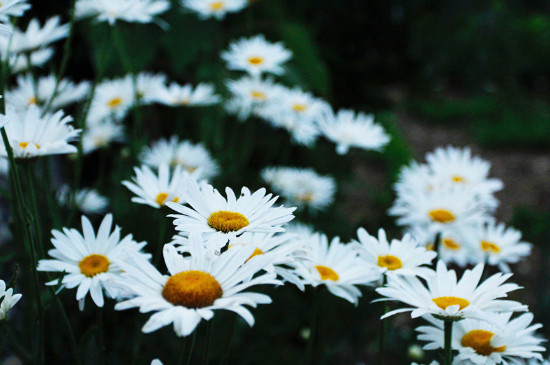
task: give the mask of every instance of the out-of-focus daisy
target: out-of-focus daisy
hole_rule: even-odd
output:
[[[77,151],[77,148],[68,142],[75,140],[81,131],[74,128],[68,124],[72,121],[72,117],[68,116],[64,116],[62,111],[52,114],[41,115],[39,108],[32,104],[28,109],[18,112],[12,108],[8,108],[5,115],[0,115],[0,120],[4,122],[9,122],[4,127],[14,153],[15,158],[29,158],[46,155],[72,153]],[[2,144],[0,147],[0,156],[7,156],[5,148]]]
[[[9,20],[9,17],[19,17],[23,15],[23,13],[31,7],[31,5],[27,3],[27,0],[0,0],[0,20],[5,22]]]
[[[382,126],[374,123],[374,116],[370,114],[368,115],[361,112],[357,113],[351,110],[340,110],[336,115],[329,109],[320,120],[319,125],[321,133],[328,139],[337,145],[336,150],[340,154],[346,154],[350,147],[356,147],[367,150],[380,150],[389,142],[390,138],[385,132]]]
[[[13,288],[6,289],[6,285],[4,281],[0,279],[0,302],[1,300],[0,309],[0,321],[7,319],[8,312],[21,298],[23,294],[13,294]]]
[[[226,251],[212,261],[204,248],[200,234],[190,234],[190,258],[183,258],[172,245],[164,245],[164,260],[170,275],[163,275],[145,259],[135,258],[135,265],[123,265],[124,273],[120,282],[131,294],[131,298],[117,304],[114,309],[121,310],[138,307],[141,313],[155,311],[141,331],[149,333],[172,323],[177,336],[186,336],[192,333],[201,320],[210,320],[214,315],[214,310],[228,310],[237,313],[252,326],[254,322],[254,318],[245,305],[254,307],[258,304],[268,304],[272,300],[266,295],[244,291],[250,286],[265,284],[279,284],[274,274],[266,273],[250,278],[270,262],[269,256],[259,256],[249,260],[255,248],[251,247],[243,247]]]
[[[159,90],[156,100],[164,105],[173,106],[186,106],[190,107],[197,106],[205,106],[215,104],[221,102],[221,97],[215,94],[215,90],[213,85],[206,83],[199,83],[195,88],[190,84],[180,85],[176,83],[172,83],[168,86],[166,86]]]
[[[440,319],[448,319],[455,320],[466,318],[486,319],[486,312],[503,312],[526,311],[527,307],[518,302],[498,299],[507,296],[507,293],[520,288],[517,284],[504,283],[513,274],[496,273],[480,284],[481,277],[483,270],[483,264],[479,264],[472,270],[466,270],[461,279],[457,282],[456,271],[447,269],[443,261],[438,261],[436,271],[431,275],[425,278],[427,287],[416,277],[393,275],[389,274],[389,280],[386,286],[375,290],[385,298],[382,300],[394,300],[402,302],[412,306],[391,311],[383,316],[383,318],[399,313],[411,311],[411,317],[416,318],[426,314],[431,314]]]
[[[448,185],[443,188],[439,188],[427,193],[417,192],[411,191],[403,192],[399,199],[389,211],[391,215],[398,216],[397,222],[399,225],[416,226],[423,228],[435,235],[438,232],[454,227],[466,224],[482,223],[489,220],[489,216],[487,211],[482,204],[480,204],[471,190],[457,185]]]
[[[329,107],[327,103],[315,97],[310,93],[305,92],[298,88],[291,89],[280,87],[280,93],[276,99],[259,109],[258,114],[265,119],[276,128],[284,128],[291,134],[293,139],[298,143],[308,146],[313,144],[320,133],[316,124],[322,114]]]
[[[284,47],[282,43],[271,43],[267,41],[263,35],[258,35],[251,38],[242,38],[231,43],[228,51],[222,52],[221,56],[227,63],[228,69],[245,71],[253,76],[258,76],[264,73],[272,73],[280,76],[284,71],[281,65],[292,57],[292,53]]]
[[[191,178],[186,183],[188,189],[183,194],[183,198],[189,207],[173,203],[166,204],[179,214],[168,215],[175,218],[176,230],[186,233],[196,232],[202,233],[209,248],[216,250],[221,248],[234,238],[246,232],[268,233],[273,232],[285,232],[281,226],[294,218],[292,213],[296,208],[273,207],[278,197],[272,197],[272,194],[267,194],[264,188],[260,189],[253,193],[246,187],[242,187],[240,197],[236,197],[232,189],[225,188],[227,198],[223,197],[213,186],[203,182],[200,186]]]
[[[97,85],[92,103],[90,109],[88,119],[91,121],[100,121],[108,117],[112,117],[118,120],[123,119],[126,115],[129,109],[135,103],[135,93],[132,78],[126,77],[118,79],[104,81]]]
[[[433,271],[422,265],[429,265],[436,256],[435,252],[426,250],[426,248],[418,245],[417,241],[407,234],[400,240],[393,239],[390,244],[387,239],[385,231],[381,228],[378,232],[378,237],[371,236],[363,227],[357,230],[358,239],[355,243],[359,249],[359,256],[364,259],[369,268],[377,271],[382,275],[389,272],[399,275],[418,276],[424,277],[428,275]]]
[[[9,44],[9,52],[18,53],[33,51],[46,46],[63,38],[67,37],[69,29],[68,24],[60,25],[60,16],[56,16],[47,20],[43,27],[41,27],[37,19],[31,19],[25,32],[18,29],[14,29],[12,36],[8,38],[0,37],[0,50],[4,52],[7,50]]]
[[[115,24],[117,20],[139,23],[148,23],[155,22],[155,17],[164,12],[170,8],[170,2],[166,0],[78,0],[76,4],[76,18],[84,18],[93,17],[102,22],[107,22],[111,25]]]
[[[10,53],[9,58],[10,72],[13,74],[28,70],[32,67],[41,67],[49,61],[53,56],[54,52],[52,48],[42,48],[30,53],[30,66],[29,64],[29,60],[26,56]],[[0,45],[0,52],[2,53],[2,57],[3,61],[8,57],[6,51],[2,49]]]
[[[452,348],[459,351],[452,364],[472,365],[477,364],[521,364],[529,359],[543,360],[541,353],[546,350],[541,344],[543,340],[535,336],[535,331],[543,326],[539,324],[531,325],[533,318],[532,313],[525,313],[515,319],[511,319],[512,313],[504,313],[500,314],[490,314],[491,321],[472,319],[465,319],[454,324],[452,336]],[[422,326],[416,329],[419,333],[418,339],[429,342],[423,347],[428,350],[444,349],[444,336],[443,321],[427,316],[426,318],[433,326]]]
[[[18,87],[6,92],[6,102],[13,106],[18,110],[27,108],[32,105],[46,106],[54,94],[56,80],[54,75],[40,78],[35,86],[32,75],[28,74],[17,77],[17,81]],[[84,82],[77,84],[63,78],[59,83],[55,97],[52,101],[50,107],[54,110],[62,108],[72,103],[80,101],[89,93],[90,87],[89,82]]]
[[[108,297],[116,298],[119,292],[118,288],[114,284],[115,278],[121,274],[122,270],[120,265],[132,257],[141,257],[146,260],[140,250],[147,244],[144,242],[138,243],[132,239],[132,234],[120,239],[120,229],[117,225],[111,233],[112,215],[108,214],[104,218],[96,234],[90,222],[87,217],[82,216],[82,234],[76,229],[63,228],[63,232],[52,230],[52,244],[56,247],[48,252],[53,259],[40,260],[37,269],[40,271],[66,273],[61,280],[62,287],[71,289],[77,287],[76,298],[79,302],[79,307],[83,310],[85,297],[89,292],[94,303],[99,307],[104,306],[104,296],[103,289]],[[46,284],[49,285],[58,285],[58,278]]]
[[[121,142],[125,140],[124,129],[122,125],[115,122],[111,118],[107,118],[100,121],[92,121],[86,125],[86,128],[82,136],[82,142],[83,152],[86,154],[90,153],[98,149],[107,147],[111,143],[116,141]]]
[[[155,208],[160,208],[168,202],[180,203],[184,202],[182,198],[183,194],[186,189],[186,182],[189,177],[188,172],[177,166],[171,173],[168,164],[160,164],[158,171],[158,175],[153,172],[148,166],[144,165],[140,168],[134,167],[135,177],[130,181],[124,181],[121,183],[138,196],[132,198],[132,202],[148,205]]]
[[[459,226],[458,229],[446,229],[441,231],[439,238],[440,240],[437,254],[438,258],[446,263],[455,263],[462,267],[464,267],[472,261],[472,250],[469,243],[464,237],[467,232],[473,228],[469,225]],[[430,250],[434,250],[435,246],[435,237],[431,232],[427,231],[421,227],[411,227],[410,234],[422,245]]]
[[[490,265],[497,265],[501,271],[510,272],[509,263],[517,263],[520,259],[525,257],[531,253],[531,244],[521,241],[521,232],[511,227],[506,228],[503,223],[497,224],[493,221],[483,225],[477,225],[468,230],[465,236],[473,250],[473,260],[479,262],[486,262]]]
[[[484,200],[489,200],[490,206],[496,206],[498,203],[492,195],[503,188],[503,184],[501,180],[488,177],[490,167],[490,163],[477,156],[472,156],[470,148],[457,148],[449,146],[445,148],[438,148],[433,152],[426,154],[427,163],[435,178],[443,182],[450,182],[466,186],[474,190]]]
[[[74,197],[74,203],[82,213],[86,214],[99,214],[106,211],[108,204],[108,199],[100,194],[94,189],[88,189],[81,189],[75,192]],[[65,185],[58,190],[57,197],[58,200],[61,204],[66,205],[70,204],[72,198],[69,186]]]
[[[329,244],[326,235],[316,234],[308,241],[307,254],[308,261],[304,260],[296,263],[296,270],[299,275],[303,277],[306,283],[315,287],[321,285],[325,285],[332,294],[347,300],[352,303],[357,304],[360,296],[361,298],[361,292],[355,285],[367,285],[371,284],[379,278],[379,274],[375,270],[370,270],[358,256],[357,250],[355,246],[342,244],[337,236]]]
[[[165,87],[166,79],[166,75],[161,73],[155,74],[148,72],[141,72],[136,75],[134,81],[134,76],[130,75],[126,75],[127,83],[133,84],[135,81],[135,86],[137,94],[138,99],[142,105],[148,105],[152,103],[157,102],[162,91]]]
[[[232,13],[241,11],[248,4],[247,0],[179,0],[182,6],[197,13],[200,19],[205,19],[213,17],[219,20],[224,18],[227,13]]]
[[[263,79],[256,77],[245,76],[238,80],[227,80],[227,87],[232,95],[231,99],[226,103],[226,109],[231,113],[237,115],[239,119],[243,120],[247,118],[252,114],[257,114],[259,108],[274,101],[280,93],[280,86],[273,83],[272,79]]]
[[[171,167],[180,166],[191,174],[199,179],[209,179],[218,174],[219,166],[211,156],[210,152],[200,143],[195,145],[189,141],[179,141],[176,136],[172,136],[169,140],[165,139],[161,139],[153,143],[152,147],[146,147],[140,155],[140,160],[145,164],[157,168],[164,163],[168,163]]]
[[[262,172],[262,178],[271,186],[274,191],[282,196],[291,204],[300,207],[309,207],[316,210],[322,210],[328,206],[333,202],[336,189],[336,185],[335,180],[331,177],[317,174],[313,169],[305,168],[281,167],[267,167]]]

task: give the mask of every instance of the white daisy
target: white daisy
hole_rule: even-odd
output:
[[[41,67],[45,65],[53,56],[54,52],[52,48],[42,48],[30,53],[30,60],[31,66],[36,67]],[[13,75],[14,74],[30,69],[29,60],[26,56],[10,53],[9,57],[10,71]],[[7,57],[7,52],[0,47],[0,51],[2,54],[2,59],[4,62]]]
[[[32,75],[28,74],[17,77],[17,88],[6,91],[6,102],[13,106],[18,110],[27,108],[31,105],[37,105],[44,107],[50,100],[54,93],[56,80],[54,76],[41,77],[35,85]],[[63,78],[59,83],[55,97],[52,101],[50,107],[54,110],[60,109],[70,104],[83,100],[89,92],[90,88],[89,82],[84,82],[77,84]]]
[[[22,16],[25,11],[31,8],[31,5],[27,3],[27,0],[0,0],[0,20],[6,22],[8,21],[10,16],[13,17],[18,17]]]
[[[503,223],[497,224],[493,221],[483,225],[476,225],[465,234],[466,239],[472,248],[473,257],[472,258],[474,262],[486,262],[490,265],[498,266],[501,271],[510,272],[509,263],[516,263],[521,259],[529,255],[531,251],[531,244],[521,240],[521,232],[511,227],[506,227]]]
[[[149,23],[157,21],[156,16],[167,11],[170,7],[170,2],[166,0],[78,0],[76,4],[76,12],[75,14],[77,18],[84,18],[93,17],[102,22],[107,22],[111,25],[115,24],[117,20],[139,23]]]
[[[96,190],[84,188],[75,192],[74,197],[74,203],[80,211],[86,214],[99,214],[106,211],[108,204],[108,199],[97,192]],[[65,185],[58,190],[57,197],[58,201],[63,205],[67,205],[71,203],[71,194],[69,186]]]
[[[375,271],[368,268],[362,260],[358,258],[357,250],[355,246],[342,244],[337,236],[333,239],[329,245],[326,235],[316,234],[308,242],[307,252],[308,256],[308,260],[298,261],[295,266],[298,274],[303,277],[306,283],[315,287],[321,285],[325,285],[332,294],[347,300],[356,305],[362,293],[355,285],[370,285],[379,278],[379,274]]]
[[[41,27],[37,19],[32,19],[29,23],[26,31],[22,31],[16,28],[10,38],[0,38],[0,50],[5,53],[9,45],[9,51],[13,53],[20,53],[32,51],[42,48],[67,36],[69,31],[69,24],[60,25],[60,16],[56,16],[47,20],[43,27]]]
[[[515,319],[511,319],[512,313],[505,313],[501,314],[490,314],[491,321],[472,319],[466,319],[453,324],[452,343],[453,350],[458,350],[458,355],[455,356],[453,363],[466,365],[483,364],[491,365],[496,364],[520,364],[529,359],[543,360],[540,352],[545,351],[544,347],[540,345],[544,340],[535,336],[535,331],[543,326],[539,324],[531,325],[533,318],[532,313],[525,313]],[[423,347],[428,350],[440,349],[444,348],[443,340],[444,336],[443,321],[427,316],[426,319],[433,325],[420,327],[415,330],[419,332],[418,339],[429,342]]]
[[[275,278],[275,274],[265,273],[249,279],[270,262],[270,257],[261,256],[248,260],[255,248],[250,247],[228,250],[212,261],[204,248],[200,234],[190,234],[190,257],[186,258],[179,254],[172,245],[164,245],[164,260],[170,275],[162,275],[147,260],[136,258],[136,265],[123,265],[124,273],[119,283],[132,292],[132,297],[117,304],[114,309],[121,310],[138,307],[141,313],[155,311],[141,330],[147,334],[172,323],[177,336],[186,336],[192,333],[202,319],[209,320],[213,317],[215,310],[228,310],[239,314],[251,327],[254,323],[254,318],[245,305],[254,307],[258,304],[267,304],[272,301],[267,295],[243,291],[251,286],[265,284],[280,284]]]
[[[340,110],[335,116],[331,109],[321,115],[322,117],[319,122],[319,128],[322,134],[328,139],[337,145],[336,150],[338,154],[346,154],[350,147],[357,147],[366,150],[380,150],[389,143],[390,137],[379,124],[374,124],[374,116],[371,114],[368,115],[361,112],[357,113],[351,110]]]
[[[267,41],[263,35],[258,35],[251,38],[242,38],[237,41],[231,43],[228,51],[222,52],[221,56],[227,63],[228,70],[240,70],[245,71],[253,76],[259,76],[263,73],[272,73],[277,75],[281,75],[285,72],[281,65],[292,57],[292,53],[284,47],[282,43],[271,43]]]
[[[156,100],[160,103],[170,106],[186,106],[190,107],[197,106],[206,106],[216,104],[221,101],[221,97],[215,94],[215,90],[213,84],[203,83],[199,83],[195,88],[190,84],[180,85],[176,83],[172,83],[168,86],[165,86],[159,90]]]
[[[92,121],[86,125],[85,131],[82,135],[82,146],[84,154],[88,154],[98,149],[107,147],[111,142],[123,142],[125,139],[124,129],[122,125],[115,122],[111,118],[107,118],[100,121]]]
[[[371,236],[364,228],[359,228],[357,232],[358,240],[353,242],[358,247],[359,256],[364,259],[369,268],[377,271],[382,275],[388,272],[398,275],[419,276],[423,277],[428,275],[433,271],[422,265],[429,265],[436,256],[435,252],[426,250],[426,248],[418,245],[417,241],[407,234],[400,240],[393,239],[390,244],[383,229],[378,230],[378,237]]]
[[[93,99],[88,116],[88,120],[92,122],[100,121],[108,117],[111,117],[120,120],[124,118],[128,111],[135,101],[135,96],[134,87],[132,79],[127,77],[117,79],[102,81],[97,87],[94,94]]]
[[[161,208],[168,202],[183,203],[183,195],[186,189],[186,182],[189,177],[189,173],[178,166],[171,172],[168,164],[160,164],[157,176],[148,166],[144,165],[140,168],[134,167],[135,177],[130,181],[124,181],[121,183],[138,196],[132,198],[132,202],[148,205],[155,208]]]
[[[155,74],[147,72],[139,72],[135,77],[135,86],[137,90],[137,95],[141,104],[144,105],[148,105],[159,101],[159,96],[165,88],[166,79],[166,75],[162,74]],[[134,77],[131,75],[127,75],[128,83],[134,83]]]
[[[15,305],[21,298],[23,294],[13,294],[13,288],[6,289],[6,285],[4,281],[0,279],[0,302],[1,300],[0,309],[0,321],[7,320],[8,311],[15,306]]]
[[[251,115],[257,115],[259,108],[272,102],[277,98],[280,92],[280,86],[274,83],[272,79],[262,79],[257,77],[245,76],[238,80],[228,80],[226,83],[228,88],[232,95],[231,99],[225,105],[227,111],[232,114],[236,114],[240,120],[245,120]]]
[[[246,232],[257,232],[261,233],[278,232],[284,232],[282,225],[295,217],[291,214],[296,208],[273,207],[278,197],[272,197],[272,194],[267,194],[264,188],[260,189],[253,193],[244,186],[238,199],[230,188],[225,189],[227,198],[223,197],[213,186],[203,182],[200,186],[191,178],[186,183],[188,190],[183,193],[183,199],[190,207],[168,202],[167,206],[178,212],[169,216],[175,218],[176,230],[186,233],[197,232],[202,233],[209,248],[216,250],[222,248],[230,240]]]
[[[199,179],[209,179],[215,176],[219,173],[219,166],[213,158],[210,153],[201,143],[195,144],[186,140],[180,142],[176,136],[172,136],[170,140],[164,139],[160,139],[153,143],[151,147],[146,147],[140,155],[140,160],[145,164],[157,168],[164,163],[168,163],[171,167],[180,166],[191,174]]]
[[[457,282],[456,271],[447,269],[443,261],[438,261],[436,271],[431,275],[425,278],[427,287],[416,277],[387,274],[389,281],[385,287],[377,288],[377,292],[386,298],[381,300],[397,300],[412,306],[391,311],[383,316],[383,318],[399,313],[411,311],[411,317],[416,318],[426,314],[431,314],[441,319],[449,319],[456,320],[464,318],[484,319],[487,312],[503,312],[526,311],[527,307],[518,302],[498,299],[507,296],[507,293],[520,288],[517,284],[503,283],[513,275],[498,273],[493,275],[478,286],[483,270],[483,264],[479,264],[472,270],[466,270],[461,279]]]
[[[39,261],[37,271],[66,273],[61,280],[62,286],[71,289],[77,287],[76,298],[79,302],[79,307],[83,309],[85,297],[89,292],[94,303],[101,308],[104,304],[103,289],[108,297],[116,298],[120,290],[114,284],[114,279],[122,273],[121,264],[127,261],[132,257],[141,257],[144,261],[146,256],[139,251],[147,244],[145,242],[137,243],[130,234],[120,240],[120,229],[117,225],[111,233],[112,215],[108,214],[103,219],[96,235],[88,217],[82,216],[82,223],[83,235],[76,229],[63,228],[63,232],[52,230],[53,237],[51,241],[55,248],[48,252],[53,259]],[[58,285],[59,279],[47,283],[47,285]]]
[[[227,13],[232,13],[241,11],[248,4],[247,0],[179,0],[182,6],[197,13],[200,19],[205,19],[213,17],[219,20],[224,18]]]
[[[323,210],[333,203],[336,186],[335,180],[331,177],[317,174],[313,169],[307,168],[279,167],[268,167],[263,170],[261,174],[263,180],[269,184],[274,191],[282,196],[292,205],[300,207],[309,207],[315,210]]]
[[[0,120],[7,122],[5,129],[14,153],[15,158],[29,158],[46,155],[72,153],[77,151],[76,147],[67,143],[76,139],[81,131],[68,124],[72,121],[72,117],[63,115],[63,111],[59,111],[54,114],[47,114],[42,117],[41,112],[38,107],[31,105],[28,109],[18,112],[12,108],[8,108],[5,115],[0,115]],[[0,147],[0,156],[7,156],[5,148],[2,144]]]
[[[464,238],[467,231],[471,230],[472,226],[468,225],[464,225],[457,228],[451,229],[445,229],[440,232],[439,240],[440,240],[437,254],[438,258],[448,264],[451,263],[455,263],[463,268],[472,261],[472,250],[468,241]],[[436,237],[431,233],[420,227],[411,227],[409,233],[419,242],[429,250],[434,250],[435,246],[434,241]]]

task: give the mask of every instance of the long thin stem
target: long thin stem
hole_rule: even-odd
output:
[[[61,301],[57,295],[56,295],[51,287],[48,287],[50,294],[55,300],[64,322],[67,327],[67,331],[68,331],[71,348],[73,354],[74,360],[76,365],[81,365],[80,359],[78,355],[78,347],[75,334],[73,328],[66,312]]]
[[[186,365],[190,365],[196,340],[197,334],[197,329],[195,329],[195,330],[193,333],[190,347],[186,363]]]
[[[379,339],[378,360],[378,365],[384,365],[384,360],[385,346],[387,331],[387,323],[388,319],[386,318],[381,320],[380,321]],[[384,307],[383,314],[388,313],[389,309],[387,302],[384,302]],[[385,286],[387,279],[386,275],[384,273],[381,287]]]
[[[103,313],[102,308],[98,308],[97,315],[97,331],[96,336],[98,355],[98,363],[104,365],[106,364],[106,349],[105,345],[104,334]]]
[[[444,323],[444,358],[443,365],[451,365],[452,363],[453,358],[452,347],[452,330],[454,322],[451,320],[445,320]]]
[[[209,361],[211,345],[212,335],[213,326],[214,318],[213,318],[207,322],[206,330],[206,334],[205,341],[203,349],[203,364],[208,365]]]

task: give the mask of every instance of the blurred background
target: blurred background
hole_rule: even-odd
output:
[[[268,164],[290,164],[296,166],[311,166],[320,173],[330,173],[340,181],[335,205],[315,216],[298,217],[332,236],[339,235],[344,241],[354,237],[357,227],[364,227],[373,234],[380,226],[391,232],[390,236],[399,237],[401,232],[386,213],[394,198],[391,187],[401,166],[413,159],[423,161],[424,154],[438,146],[471,146],[474,152],[492,163],[491,175],[504,181],[505,188],[497,195],[501,202],[496,217],[522,231],[525,240],[535,245],[531,258],[513,267],[514,281],[526,288],[515,296],[530,306],[536,321],[544,324],[541,334],[550,338],[550,69],[550,1],[389,0],[385,1],[329,0],[306,1],[284,0],[255,0],[250,7],[221,21],[200,21],[194,14],[183,14],[178,6],[161,16],[170,26],[170,33],[155,25],[117,24],[133,61],[133,70],[163,71],[175,82],[213,82],[223,95],[225,78],[231,77],[218,55],[232,39],[262,33],[271,41],[282,41],[294,54],[282,83],[299,85],[332,104],[335,109],[347,108],[373,113],[393,137],[384,153],[351,151],[346,157],[337,156],[329,142],[319,141],[314,150],[292,145],[284,156],[277,153],[278,146],[289,144],[287,132],[273,131],[264,123],[258,123],[254,130],[243,129],[235,120],[226,121],[218,136],[202,138],[200,123],[215,123],[225,117],[222,108],[211,108],[200,112],[149,108],[144,111],[148,141],[173,134],[176,122],[181,137],[204,142],[226,172],[213,184],[235,188],[245,185],[255,189],[263,185],[257,172]],[[273,304],[255,309],[256,324],[251,330],[240,320],[233,335],[229,364],[278,364],[299,363],[305,351],[313,294],[287,287],[266,291],[274,298]],[[321,309],[320,334],[316,364],[374,364],[382,305],[369,303],[375,297],[366,291],[358,308],[325,292],[320,293]],[[132,206],[129,193],[119,182],[132,176],[131,165],[124,162],[125,146],[121,145],[86,156],[83,185],[98,178],[99,165],[114,171],[111,184],[104,183],[102,193],[110,197],[116,223],[138,240],[156,240],[157,234],[148,228],[147,208]],[[78,23],[67,75],[75,81],[94,78],[98,60],[107,57],[106,76],[123,76],[123,69],[109,41],[100,47],[107,25],[84,21]],[[391,318],[387,364],[410,364],[406,349],[415,342],[414,323],[406,314]],[[142,347],[131,350],[138,363],[148,364],[153,357],[169,358],[169,347],[179,353],[179,344],[170,327],[142,337]],[[135,311],[105,312],[113,335],[107,334],[108,349],[124,355],[129,339],[119,334],[139,328],[146,318]],[[43,19],[60,13],[67,20],[70,0],[34,1],[30,15]],[[231,314],[215,315],[214,354],[224,346]],[[233,151],[247,132],[259,136],[255,144],[242,151],[238,167],[232,168]],[[83,349],[94,360],[94,343],[89,328],[78,328]],[[52,352],[59,353],[66,343],[52,334]],[[76,308],[72,291],[60,294],[67,305]],[[83,314],[93,320],[91,304]],[[261,138],[270,132],[269,142]],[[112,363],[126,363],[121,357]]]

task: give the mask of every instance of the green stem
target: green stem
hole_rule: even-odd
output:
[[[208,365],[209,361],[211,345],[212,335],[213,324],[214,318],[210,319],[212,320],[207,321],[206,332],[206,333],[204,346],[202,358],[203,356],[203,364]]]
[[[452,347],[452,333],[453,323],[455,323],[451,320],[445,320],[444,323],[444,358],[443,365],[451,365],[452,363],[453,358]]]
[[[310,334],[307,345],[307,359],[306,364],[315,364],[313,350],[315,341],[319,318],[320,292],[321,292],[319,287],[313,288],[314,292],[311,315]]]
[[[384,365],[384,360],[385,346],[387,331],[387,318],[381,320],[379,334],[379,338],[378,361],[378,365]],[[384,301],[384,306],[383,313],[384,315],[388,313],[389,309],[389,305]],[[387,278],[385,274],[383,274],[382,288],[386,284]]]
[[[231,321],[230,327],[228,332],[227,341],[223,350],[223,354],[221,358],[220,365],[222,365],[226,364],[229,357],[231,346],[232,341],[234,334],[237,321],[237,319],[236,315],[234,315]]]
[[[437,232],[434,239],[434,252],[436,252],[437,256],[433,263],[434,269],[437,264],[437,260],[439,259],[439,252],[441,241],[441,232]]]
[[[26,363],[30,363],[33,361],[29,355],[29,351],[28,347],[21,344],[20,341],[21,336],[14,331],[10,324],[7,320],[0,321],[2,331],[6,338],[10,342],[13,347],[14,352]]]
[[[76,365],[81,365],[80,359],[78,355],[78,347],[75,334],[73,328],[66,312],[61,301],[57,295],[56,295],[51,287],[48,287],[50,294],[55,300],[63,319],[68,331],[71,348],[73,354],[74,360]]]
[[[98,355],[98,360],[99,364],[106,365],[106,350],[104,336],[104,328],[103,313],[102,308],[97,308],[97,328],[96,339]]]
[[[192,356],[196,340],[197,329],[195,329],[195,331],[193,333],[190,347],[186,363],[186,365],[190,365],[191,363]],[[181,362],[180,363],[181,365]]]

